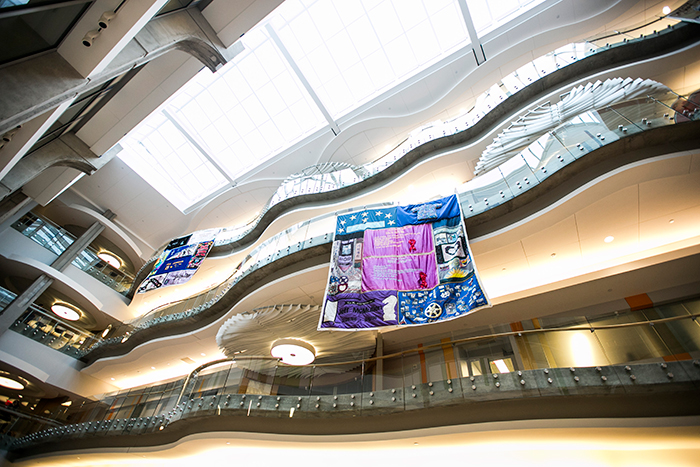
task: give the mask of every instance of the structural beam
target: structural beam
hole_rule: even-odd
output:
[[[271,24],[267,24],[266,29],[277,47],[313,100],[327,121],[334,135],[338,135],[340,130],[337,124],[333,119],[312,87],[284,45]]]
[[[466,0],[457,0],[468,32],[469,33],[471,45],[477,64],[480,65],[484,63],[486,59],[481,42],[477,34]]]

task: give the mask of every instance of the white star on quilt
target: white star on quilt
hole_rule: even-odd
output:
[[[363,218],[362,222],[365,223],[369,222],[368,221],[368,219],[367,218]]]
[[[390,220],[389,222],[388,220],[388,225],[393,225],[396,223],[392,220]]]
[[[391,218],[393,216],[389,213],[388,213],[384,216],[387,218]]]
[[[350,215],[350,220],[354,220],[358,217],[356,215],[352,215],[351,217]]]
[[[381,211],[377,211],[376,214],[377,216],[381,216],[382,214],[382,212]]]
[[[339,228],[338,231],[339,233],[343,233],[344,232],[344,228]]]
[[[340,222],[343,226],[344,224],[345,226],[346,222],[345,220],[341,220]]]

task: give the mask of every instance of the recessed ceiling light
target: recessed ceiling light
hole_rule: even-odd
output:
[[[608,236],[606,237],[605,237],[604,241],[607,243],[613,242],[614,238],[613,236]]]
[[[113,381],[115,381],[115,378],[111,377],[113,378],[109,378]]]
[[[206,354],[205,353],[201,353],[201,356],[206,356]]]
[[[150,368],[153,370],[157,369],[153,366]]]
[[[549,256],[553,257],[556,257],[556,253],[553,253]]]
[[[61,405],[67,407],[71,406],[72,405],[72,401],[68,400],[68,401],[62,403]]]
[[[302,340],[290,338],[276,340],[271,349],[271,355],[276,358],[279,358],[283,363],[295,366],[311,364],[315,358],[315,350],[312,345]]]
[[[102,251],[97,255],[100,259],[116,269],[119,269],[122,265],[121,260],[115,255],[109,252]]]
[[[104,329],[101,335],[102,338],[105,338],[110,331],[111,331],[112,327],[111,323],[107,328]]]
[[[671,12],[671,10],[669,6],[664,6],[662,10],[663,14],[666,15],[670,14]]]
[[[670,219],[669,222],[671,224],[672,224],[676,221],[674,219]]]
[[[4,376],[0,376],[0,386],[10,389],[15,390],[22,390],[26,387],[23,384],[13,379]]]
[[[51,306],[51,311],[58,316],[64,319],[71,321],[76,321],[80,319],[81,315],[79,311],[73,307],[67,304],[61,303],[56,303]]]

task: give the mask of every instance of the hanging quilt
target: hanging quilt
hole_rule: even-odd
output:
[[[490,304],[479,280],[467,239],[457,195],[422,204],[363,210],[338,216],[331,256],[329,278],[318,328],[341,330],[374,329],[389,326],[418,325],[453,319]]]
[[[156,262],[153,269],[139,287],[136,293],[142,293],[163,287],[182,284],[186,282],[194,275],[214,244],[214,240],[220,229],[210,229],[195,232],[189,235],[174,239],[168,244]]]

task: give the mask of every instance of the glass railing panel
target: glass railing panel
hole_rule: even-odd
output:
[[[12,330],[63,353],[78,358],[80,349],[87,348],[98,341],[98,337],[89,332],[63,322],[56,318],[50,313],[33,304],[12,326]]]
[[[237,360],[238,365],[243,371],[239,388],[239,393],[259,395],[271,395],[274,383],[274,379],[277,366],[277,360],[271,359],[249,359],[242,357]]]
[[[535,186],[538,182],[532,170],[528,165],[522,155],[517,155],[499,166],[498,169],[501,173],[511,191],[515,196]]]
[[[546,55],[539,57],[532,62],[539,76],[539,77],[543,77],[557,70],[558,69],[555,54],[546,54]]]
[[[700,325],[696,320],[691,319],[687,309],[680,303],[655,307],[647,309],[641,311],[648,320],[658,320],[666,318],[671,318],[683,316],[688,316],[688,319],[654,323],[653,329],[661,340],[662,340],[669,351],[669,355],[664,357],[666,361],[675,360],[688,360],[700,357]]]
[[[297,224],[291,227],[280,234],[279,245],[280,250],[289,253],[297,252],[306,238],[308,227],[308,222],[306,221]]]
[[[12,225],[13,228],[34,241],[40,245],[58,255],[62,253],[74,242],[75,237],[63,229],[51,224],[46,220],[38,217],[31,212],[26,214],[18,221]]]
[[[511,95],[514,94],[522,89],[528,85],[523,82],[517,72],[513,72],[502,79],[503,84]]]
[[[539,75],[533,61],[524,65],[516,70],[515,74],[520,80],[523,84],[527,85],[531,84],[539,79]]]
[[[660,103],[650,99],[638,99],[615,105],[614,108],[618,113],[641,128],[648,129],[669,125],[674,123],[673,118],[669,118],[673,112],[667,107]]]
[[[595,334],[605,352],[611,365],[615,365],[627,363],[643,363],[663,361],[663,357],[670,354],[669,350],[661,339],[657,335],[652,326],[628,326],[618,328],[596,329]],[[636,322],[629,319],[629,323]],[[623,320],[618,318],[618,322]]]
[[[318,244],[331,241],[336,227],[336,218],[335,214],[331,213],[330,214],[319,217],[310,222],[307,231],[307,238],[304,243],[304,247],[308,248]]]
[[[363,410],[369,414],[386,413],[404,410],[403,356],[398,356],[389,358],[381,359],[365,362],[363,370]]]
[[[276,369],[272,391],[272,395],[287,396],[309,396],[312,382],[313,367],[297,367],[280,364]]]
[[[505,202],[513,197],[512,193],[506,182],[498,169],[494,169],[482,175],[471,180],[459,188],[459,193],[464,215],[469,217],[485,211]]]
[[[571,43],[556,49],[553,54],[557,68],[563,67],[573,63],[580,59],[585,57],[585,43]]]
[[[403,359],[404,379],[404,405],[407,410],[424,408],[455,403],[462,398],[461,386],[458,377],[458,364],[451,344],[446,344],[440,348],[432,348],[425,351],[421,350],[405,355]]]
[[[597,117],[604,123],[606,128],[612,132],[616,137],[607,142],[613,141],[626,135],[637,133],[644,130],[640,124],[634,123],[625,117],[616,110],[616,106],[609,106],[597,110]]]
[[[230,363],[226,362],[225,363],[204,369],[198,374],[196,385],[191,397],[198,398],[213,396],[218,395],[225,389],[231,367]]]
[[[678,20],[666,17],[659,17],[658,19],[627,27],[623,30],[619,30],[589,39],[590,42],[598,47],[602,47],[619,45],[631,41],[639,40],[641,36],[649,36],[678,24]]]
[[[313,379],[310,394],[314,396],[320,395],[333,396],[344,396],[344,402],[351,402],[349,395],[355,395],[357,399],[362,392],[362,367],[360,363],[356,364],[338,365],[328,367],[322,366],[314,366]]]

